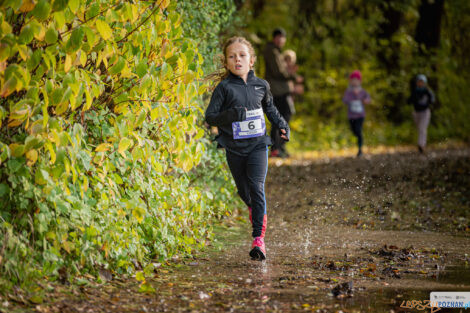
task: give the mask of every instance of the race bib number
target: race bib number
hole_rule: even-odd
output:
[[[263,111],[261,108],[256,110],[246,111],[246,120],[239,122],[232,122],[233,138],[236,139],[243,139],[257,137],[264,135],[266,131],[266,127],[265,122]]]
[[[362,113],[364,109],[363,110],[363,105],[361,100],[352,100],[350,104],[350,111],[353,113]]]

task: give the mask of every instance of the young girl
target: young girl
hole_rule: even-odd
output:
[[[416,77],[416,86],[413,90],[408,100],[409,103],[413,104],[414,108],[413,116],[416,126],[418,130],[418,148],[419,152],[423,153],[426,146],[427,136],[427,129],[430,121],[431,113],[430,106],[435,103],[435,97],[432,91],[427,85],[427,77],[423,74],[421,74]]]
[[[281,139],[289,141],[289,127],[273,104],[273,100],[268,83],[264,80],[256,77],[252,69],[256,58],[252,45],[244,37],[232,37],[225,44],[223,49],[224,65],[227,71],[224,79],[216,86],[205,114],[206,121],[209,125],[218,127],[219,133],[216,139],[219,147],[225,148],[227,161],[238,190],[239,194],[249,209],[253,241],[251,250],[249,254],[253,259],[264,260],[266,256],[264,240],[267,220],[264,185],[268,166],[267,160],[268,154],[267,146],[272,144],[270,138],[266,134],[266,128],[264,114],[266,114],[271,123],[275,124],[280,129]]]
[[[298,69],[298,65],[296,63],[296,55],[295,51],[291,50],[286,50],[282,54],[286,63],[288,73],[293,76],[294,79],[289,80],[288,82],[291,92],[287,99],[289,106],[291,114],[294,115],[296,111],[295,110],[295,106],[294,102],[295,100],[295,96],[303,94],[304,90],[303,83],[303,77],[297,74]]]
[[[343,101],[348,107],[348,117],[351,129],[353,133],[358,139],[358,151],[357,155],[358,157],[362,155],[362,145],[363,141],[362,132],[362,128],[365,115],[365,104],[370,104],[371,100],[370,96],[361,86],[362,76],[360,70],[355,70],[350,74],[349,79],[349,84],[348,88],[345,92],[343,97]]]

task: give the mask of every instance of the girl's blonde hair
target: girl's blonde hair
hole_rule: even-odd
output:
[[[283,59],[290,58],[291,61],[294,65],[296,62],[296,55],[295,51],[291,50],[287,50],[283,52],[283,56],[285,58]]]
[[[256,60],[256,55],[255,50],[251,43],[245,38],[240,36],[233,36],[225,41],[222,49],[223,53],[220,57],[221,67],[206,77],[207,80],[214,80],[219,82],[227,77],[230,73],[226,66],[226,56],[228,47],[233,44],[238,42],[247,46],[250,56],[254,63]]]

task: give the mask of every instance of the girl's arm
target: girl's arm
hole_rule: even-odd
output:
[[[238,121],[242,121],[246,119],[246,109],[242,107],[232,108],[225,110],[221,112],[222,105],[224,104],[225,98],[225,93],[220,83],[215,89],[213,93],[208,107],[205,113],[205,119],[208,124],[212,126],[218,126],[229,125],[233,122]]]
[[[435,96],[431,89],[429,88],[427,88],[429,95],[430,99],[430,103],[433,104],[435,103]]]
[[[365,104],[370,104],[371,102],[371,98],[368,92],[364,91],[365,92],[365,96],[363,102]]]
[[[274,106],[272,93],[271,95],[269,84],[265,82],[266,87],[266,91],[264,97],[262,101],[263,110],[266,115],[271,123],[275,125],[280,129],[286,131],[283,133],[287,141],[289,140],[290,129],[286,121],[280,114],[276,107]]]

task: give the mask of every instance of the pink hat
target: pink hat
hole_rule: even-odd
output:
[[[362,75],[360,71],[359,70],[355,70],[350,74],[349,79],[353,79],[355,78],[359,80],[362,80]]]

